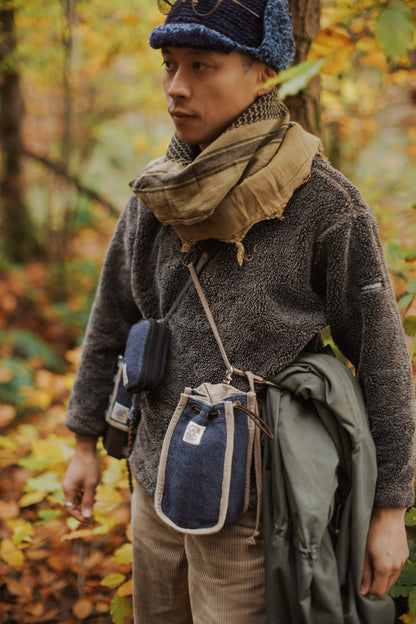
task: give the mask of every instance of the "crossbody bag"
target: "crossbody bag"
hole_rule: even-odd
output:
[[[224,526],[234,523],[248,508],[253,458],[254,458],[257,492],[257,520],[253,540],[258,533],[261,505],[261,480],[262,474],[260,432],[273,439],[273,433],[259,416],[255,387],[255,383],[270,383],[251,372],[238,370],[230,364],[213,317],[193,265],[189,265],[189,270],[225,364],[226,376],[222,384],[203,383],[196,388],[186,388],[181,396],[164,438],[159,466],[155,496],[155,509],[159,517],[170,526],[181,532],[201,535],[218,532]],[[233,375],[242,375],[248,379],[250,389],[247,393],[231,385]]]

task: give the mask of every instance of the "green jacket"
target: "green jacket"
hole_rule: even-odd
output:
[[[360,386],[346,366],[334,357],[326,354],[303,354],[272,380],[283,388],[269,388],[263,406],[263,418],[276,435],[274,441],[267,440],[264,452],[264,526],[266,569],[266,594],[269,624],[392,624],[394,620],[394,606],[390,597],[364,597],[359,594],[368,528],[373,505],[377,473],[374,443],[369,430],[366,412]]]

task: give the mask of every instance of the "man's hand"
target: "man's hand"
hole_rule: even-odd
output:
[[[402,567],[409,555],[404,519],[405,509],[385,508],[379,507],[374,509],[370,523],[367,540],[363,574],[360,592],[363,595],[371,594],[377,596],[383,596],[397,580]]]
[[[92,437],[77,435],[75,452],[69,465],[62,484],[65,498],[65,506],[68,512],[74,517],[81,522],[87,522],[92,519],[96,487],[100,479],[100,471],[96,451],[96,439]]]

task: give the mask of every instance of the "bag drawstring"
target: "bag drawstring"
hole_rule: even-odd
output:
[[[258,413],[259,412],[254,412],[250,410],[246,407],[242,405],[239,401],[234,401],[233,406],[246,414],[264,434],[272,440],[274,440],[274,435],[268,426],[261,418]]]

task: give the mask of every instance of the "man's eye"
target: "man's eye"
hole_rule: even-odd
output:
[[[193,67],[194,69],[198,71],[206,68],[207,67],[204,63],[200,62],[194,62]]]

